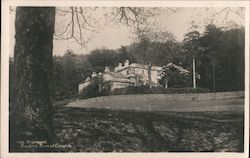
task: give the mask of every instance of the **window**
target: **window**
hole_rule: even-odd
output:
[[[160,76],[161,76],[162,71],[161,73],[161,71],[157,71],[157,75]]]
[[[131,70],[131,74],[135,74],[135,69],[133,67]]]

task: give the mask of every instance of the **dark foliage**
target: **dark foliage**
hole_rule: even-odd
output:
[[[175,112],[148,112],[120,110],[91,109],[77,108],[66,108],[62,106],[56,110],[54,122],[56,134],[58,138],[57,147],[48,149],[46,151],[63,152],[185,152],[183,151],[194,152],[203,151],[210,152],[214,151],[219,152],[224,151],[231,152],[243,152],[244,148],[244,133],[243,113],[213,112],[183,112],[179,113]],[[21,152],[38,151],[45,151],[38,147],[20,147],[15,150]],[[27,145],[27,140],[23,142]]]
[[[90,85],[83,89],[83,91],[79,94],[79,98],[85,99],[90,98],[101,96],[113,95],[117,95],[136,94],[173,94],[192,93],[207,93],[211,91],[209,89],[199,88],[194,89],[192,88],[167,88],[159,87],[139,86],[131,86],[126,88],[122,88],[116,89],[113,91],[110,90],[110,83],[105,83],[101,81],[97,78],[93,78],[95,79],[92,79]]]
[[[192,82],[191,75],[189,74],[181,73],[177,68],[173,67],[164,67],[164,71],[162,73],[162,77],[159,82],[161,82],[159,83],[165,87],[167,83],[167,87],[169,88],[179,88],[190,87],[192,86]]]
[[[110,83],[103,82],[102,78],[101,78],[96,77],[92,78],[89,85],[83,89],[81,93],[79,94],[79,98],[85,98],[83,99],[90,98],[100,96],[106,96],[110,94],[110,87],[111,89]]]
[[[103,72],[105,66],[109,66],[111,70],[116,66],[117,66],[119,62],[125,62],[123,61],[130,58],[127,55],[126,49],[127,48],[123,47],[117,50],[99,49],[92,51],[90,55],[78,55],[74,54],[71,50],[67,50],[63,56],[54,56],[54,99],[59,100],[65,98],[73,98],[78,96],[78,84],[90,76],[92,72]]]
[[[213,92],[214,86],[216,91],[244,90],[244,28],[238,29],[233,29],[226,31],[221,30],[213,25],[207,25],[205,33],[196,38],[196,46],[199,51],[196,55],[196,68],[201,77],[198,81],[198,87],[209,89]],[[78,84],[91,75],[92,71],[99,72],[103,72],[105,66],[109,66],[111,71],[119,62],[122,63],[128,58],[130,62],[143,63],[143,55],[141,52],[141,43],[134,43],[129,46],[123,46],[119,49],[115,50],[105,49],[98,49],[93,51],[88,55],[77,55],[68,49],[63,56],[54,56],[53,71],[53,100],[59,100],[67,98],[74,98],[78,96]],[[151,58],[152,65],[156,65],[163,66],[170,62],[183,67],[191,72],[192,68],[192,53],[188,53],[187,50],[183,50],[181,46],[187,47],[191,45],[176,42],[171,40],[165,43],[153,42],[148,42],[147,57]],[[191,79],[192,75],[188,76],[179,73],[172,68],[169,72],[169,79],[168,83],[170,88],[190,87],[192,83]],[[12,95],[10,97],[14,96],[14,82],[12,82],[15,77],[13,73],[14,64],[10,61],[10,91]],[[162,85],[165,85],[164,76],[161,81]],[[198,32],[194,34],[198,36]],[[192,32],[187,35],[192,35]]]
[[[201,46],[205,50],[197,57],[201,64],[198,68],[198,70],[201,75],[200,86],[205,87],[211,89],[215,88],[215,91],[229,91],[244,90],[244,80],[245,76],[244,71],[244,57],[245,53],[244,49],[245,47],[244,42],[245,44],[244,33],[244,28],[227,30],[228,31],[223,31],[219,28],[213,25],[208,25],[204,34],[200,39]]]
[[[54,73],[53,74],[54,80],[53,85],[54,89],[53,98],[56,100],[60,100],[66,98],[73,98],[77,96],[78,94],[78,84],[84,79],[92,73],[93,69],[86,56],[76,55],[70,50],[67,50],[65,54],[61,57],[54,56],[54,64],[53,69]]]
[[[210,92],[210,90],[201,88],[194,89],[192,88],[166,88],[168,89],[161,87],[155,87],[149,88],[149,86],[132,86],[130,87],[118,89],[115,89],[114,92],[110,93],[113,95],[130,94],[172,94],[189,93],[206,93]]]

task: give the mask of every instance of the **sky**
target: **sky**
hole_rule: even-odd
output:
[[[114,49],[119,49],[122,45],[124,46],[128,45],[132,43],[136,40],[133,29],[125,25],[119,24],[114,24],[109,14],[113,8],[99,8],[96,10],[90,10],[85,13],[86,17],[90,24],[95,23],[99,24],[97,28],[93,27],[94,31],[83,30],[84,37],[91,38],[87,40],[86,48],[82,47],[73,40],[53,40],[53,55],[63,55],[67,49],[71,49],[76,54],[89,54],[92,50],[101,48]],[[168,12],[163,12],[158,16],[154,19],[157,24],[155,30],[159,28],[163,31],[168,31],[174,34],[177,41],[182,41],[185,34],[188,32],[191,25],[191,21],[194,21],[198,26],[197,30],[201,33],[204,31],[205,22],[210,22],[209,18],[214,19],[214,24],[220,27],[231,25],[233,23],[244,26],[244,14],[242,9],[238,8],[230,8],[227,10],[221,11],[226,8],[178,8],[178,11],[174,13]],[[69,22],[71,18],[69,14],[61,15],[59,10],[56,15],[55,28],[55,33],[58,34],[64,30]],[[10,32],[11,38],[10,51],[10,56],[13,56],[14,52],[15,34],[14,26],[15,16],[15,12],[10,12]],[[60,8],[57,10],[66,9],[64,8]],[[97,21],[93,21],[94,18]],[[79,34],[77,30],[75,32]]]

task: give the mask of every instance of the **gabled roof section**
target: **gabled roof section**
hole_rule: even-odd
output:
[[[180,66],[178,66],[172,63],[167,64],[167,67],[173,67],[180,71],[182,73],[184,73],[187,74],[191,72],[187,70]]]
[[[130,67],[134,67],[139,68],[148,69],[148,65],[141,64],[135,63],[133,63],[128,66]],[[152,66],[151,69],[160,70],[162,70],[162,67],[158,66]]]
[[[126,76],[118,72],[105,72],[104,75],[105,73],[110,75],[114,77],[115,78],[119,78],[128,79]]]
[[[109,75],[113,77],[112,79],[105,80],[107,81],[114,82],[129,83],[135,83],[129,79],[124,75],[118,72],[105,72],[104,75]]]

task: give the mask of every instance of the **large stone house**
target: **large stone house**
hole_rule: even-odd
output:
[[[124,60],[124,64],[120,63],[114,69],[114,71],[110,71],[108,66],[106,66],[104,71],[103,73],[99,72],[100,73],[93,72],[91,76],[86,78],[84,81],[79,84],[79,94],[85,88],[89,85],[91,84],[91,80],[95,78],[101,78],[103,83],[108,83],[110,86],[111,91],[113,91],[116,89],[121,88],[125,88],[129,86],[149,85],[153,87],[161,86],[159,82],[162,76],[161,75],[163,71],[163,67],[157,66],[153,66],[135,63],[130,64],[128,60]],[[180,66],[178,66],[172,63],[170,63],[165,66],[169,67],[173,67],[176,68],[179,72],[183,74],[190,75],[190,71],[187,70]],[[199,74],[195,75],[199,78]]]
[[[116,72],[111,72],[106,70],[103,74],[102,76],[103,80],[103,82],[109,83],[111,91],[112,91],[118,88],[124,88],[130,86],[132,86],[136,83],[132,80],[131,80],[126,76],[120,73]]]
[[[119,63],[117,67],[114,68],[114,71],[110,71],[108,66],[105,67],[104,73],[98,72],[100,73],[93,72],[92,75],[79,84],[79,92],[80,92],[91,83],[91,79],[95,77],[101,77],[103,80],[103,82],[107,82],[109,83],[111,87],[111,91],[118,88],[124,88],[130,86],[146,85],[150,83],[149,74],[150,72],[151,74],[151,85],[154,86],[160,86],[159,82],[163,68],[159,66],[152,66],[134,63],[130,64],[128,60],[125,60],[124,64],[120,63]]]
[[[129,61],[127,60],[126,59],[123,66],[120,62],[117,67],[115,67],[114,71],[120,73],[124,75],[128,78],[136,84],[134,85],[146,85],[151,83],[151,85],[155,87],[160,85],[159,82],[163,68],[159,66],[153,66],[141,64],[135,63],[129,64]],[[150,73],[150,77],[149,75]]]

